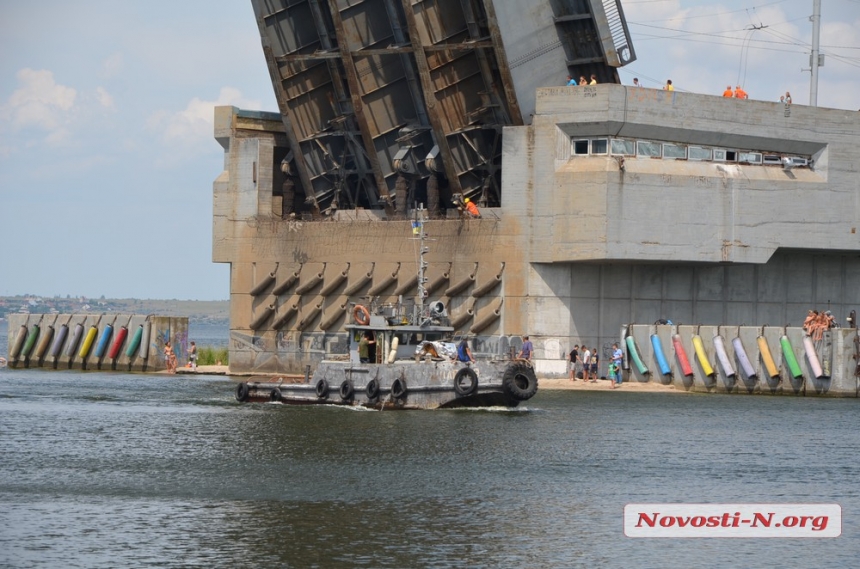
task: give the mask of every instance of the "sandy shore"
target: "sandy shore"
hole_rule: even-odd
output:
[[[580,380],[572,381],[566,378],[561,379],[539,378],[539,387],[543,390],[574,390],[597,391],[612,391],[612,386],[608,380],[598,380],[593,383]],[[630,392],[653,392],[684,393],[684,391],[676,389],[671,385],[661,385],[656,383],[624,382],[621,387],[616,389],[619,392],[625,391]],[[227,366],[198,366],[197,374],[216,375],[231,375]],[[253,375],[254,381],[262,382],[271,381],[280,381],[281,376],[269,374]],[[193,374],[190,368],[178,368],[176,374]],[[237,375],[236,379],[244,377],[250,377],[245,375]],[[165,370],[159,373],[167,373]],[[299,375],[294,378],[299,379]]]
[[[539,378],[539,388],[542,390],[575,390],[598,391],[612,391],[612,386],[609,380],[598,380],[594,383],[579,380]],[[647,383],[633,382],[625,382],[615,390],[619,392],[625,391],[630,392],[650,392],[683,393],[685,391],[676,389],[671,385],[663,385],[652,382]]]

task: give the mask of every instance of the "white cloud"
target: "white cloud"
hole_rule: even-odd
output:
[[[34,127],[49,132],[49,136],[62,129],[64,124],[68,122],[70,113],[74,107],[77,91],[73,88],[57,84],[51,71],[25,68],[16,73],[21,86],[13,92],[9,99],[3,106],[0,115],[16,128]]]
[[[96,98],[101,105],[106,108],[111,109],[115,109],[114,103],[114,99],[103,87],[99,86],[96,90]]]
[[[209,144],[213,141],[214,107],[224,105],[233,105],[244,108],[258,109],[261,102],[244,98],[238,89],[230,87],[221,87],[217,100],[202,100],[196,97],[189,101],[184,110],[173,112],[161,110],[151,114],[147,122],[148,128],[158,134],[163,144],[171,150],[171,159],[161,161],[163,165],[174,164],[180,156],[177,151],[183,156],[218,150],[217,145]]]

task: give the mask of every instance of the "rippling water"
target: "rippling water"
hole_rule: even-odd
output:
[[[858,475],[857,401],[781,397],[683,396],[602,392],[542,392],[520,410],[386,412],[239,404],[233,400],[233,382],[221,377],[4,370],[0,370],[0,567],[544,567],[855,566],[860,557]],[[843,506],[843,536],[835,539],[633,539],[622,536],[622,508],[626,502],[837,502]]]

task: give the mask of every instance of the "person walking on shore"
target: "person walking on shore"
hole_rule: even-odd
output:
[[[198,356],[196,343],[194,341],[190,341],[190,346],[188,350],[189,362],[190,362],[192,371],[196,373],[197,371],[197,362]]]
[[[611,359],[611,365],[612,373],[610,373],[610,380],[612,383],[612,388],[620,387],[622,383],[621,371],[622,367],[623,353],[616,342],[612,345],[613,353]]]

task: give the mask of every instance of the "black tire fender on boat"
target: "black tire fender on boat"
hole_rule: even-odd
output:
[[[503,377],[503,387],[506,393],[511,397],[518,400],[523,401],[527,400],[534,396],[538,388],[536,376],[532,367],[526,364],[520,363],[511,363],[505,370]]]
[[[374,400],[379,397],[380,387],[378,380],[372,378],[368,383],[365,389],[366,393],[367,400]]]
[[[238,384],[235,397],[240,402],[247,402],[249,398],[250,390],[249,386],[246,383],[242,382]]]
[[[347,401],[353,398],[354,392],[354,387],[352,381],[346,378],[341,384],[339,390],[339,395],[343,401]]]
[[[316,382],[315,388],[316,396],[321,399],[326,398],[328,394],[329,388],[328,382],[325,379],[321,379]]]
[[[457,373],[454,378],[454,389],[458,396],[467,396],[472,394],[476,390],[478,383],[478,378],[476,373],[471,367],[462,367]]]
[[[394,380],[391,387],[391,394],[395,399],[399,399],[405,396],[407,392],[407,386],[405,380],[400,378]]]
[[[280,388],[274,388],[270,393],[270,401],[275,402],[280,402],[282,398],[282,395],[279,389]]]

